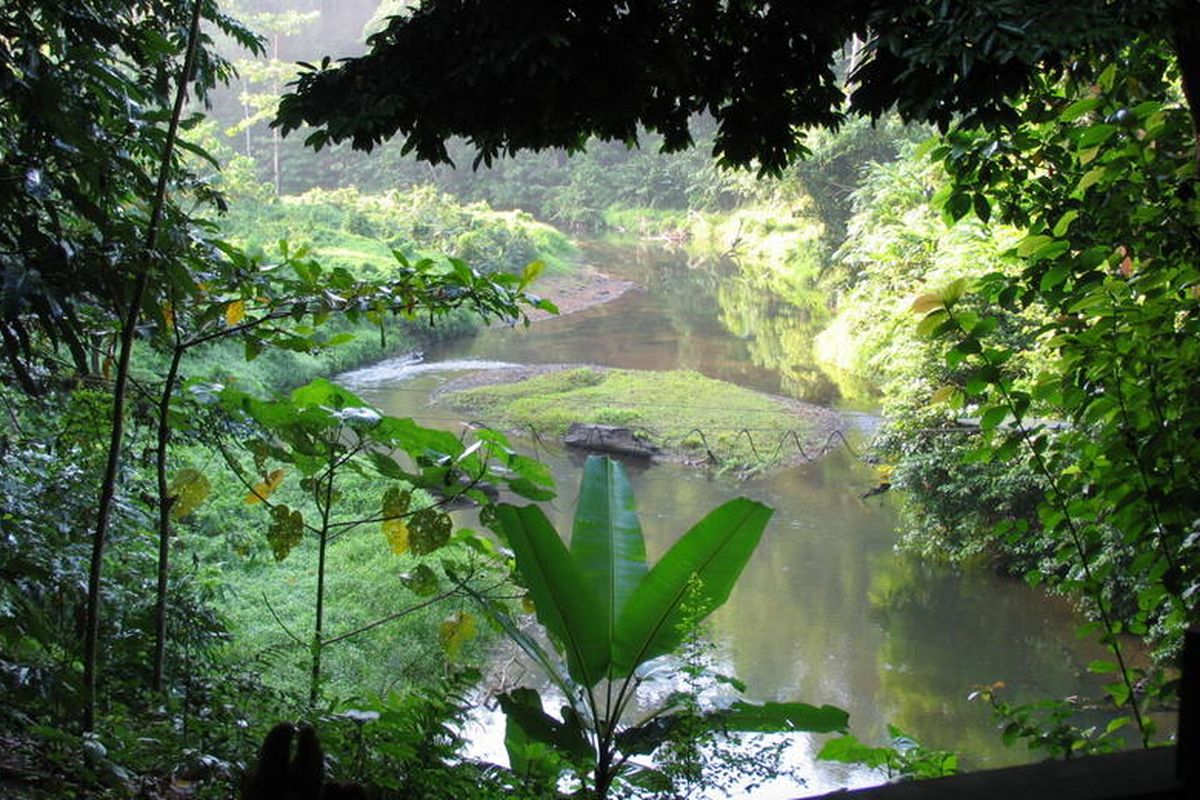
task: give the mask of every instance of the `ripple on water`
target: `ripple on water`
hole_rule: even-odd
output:
[[[520,364],[492,360],[476,359],[465,359],[425,362],[422,353],[411,353],[340,374],[337,378],[338,382],[352,389],[381,386],[411,378],[430,372],[445,372],[519,368]]]

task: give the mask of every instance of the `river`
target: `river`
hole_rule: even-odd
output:
[[[888,723],[897,725],[929,747],[954,749],[970,769],[1019,763],[1035,757],[1021,745],[1005,748],[987,707],[966,700],[973,687],[1003,680],[1007,699],[1022,700],[1096,693],[1084,665],[1107,654],[1092,641],[1075,636],[1080,621],[1066,602],[987,572],[934,567],[894,553],[895,511],[887,495],[863,501],[858,495],[878,482],[873,470],[844,447],[815,462],[742,482],[671,464],[630,471],[651,560],[709,509],[741,494],[775,507],[775,517],[728,603],[712,616],[712,634],[718,660],[747,684],[750,699],[831,703],[849,711],[852,733],[867,743],[885,743]],[[636,282],[639,288],[609,303],[523,328],[494,328],[428,350],[421,365],[398,360],[346,374],[341,379],[385,412],[456,429],[462,417],[427,404],[429,393],[444,382],[486,362],[518,364],[577,362],[643,369],[687,368],[760,390],[836,406],[846,404],[836,382],[811,363],[811,340],[820,327],[821,310],[800,308],[732,264],[690,263],[684,254],[638,244],[595,244],[584,245],[583,258],[604,272]],[[788,797],[881,781],[877,773],[813,760],[824,737],[796,736],[787,758],[804,775],[804,785],[782,780],[755,792],[755,797]],[[553,468],[560,496],[546,509],[561,531],[569,529],[581,458],[550,443],[522,442]],[[501,734],[494,723],[478,733],[479,752],[497,758]],[[719,398],[696,398],[697,403],[719,402]]]

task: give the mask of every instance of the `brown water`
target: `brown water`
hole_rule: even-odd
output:
[[[884,743],[887,723],[898,725],[929,747],[955,749],[970,769],[1029,761],[1026,749],[1003,747],[987,708],[966,699],[973,687],[1003,680],[1009,699],[1020,700],[1096,693],[1083,665],[1105,655],[1093,642],[1076,638],[1077,617],[1065,602],[986,572],[937,568],[894,553],[895,514],[889,498],[858,499],[875,481],[873,471],[844,448],[816,462],[744,482],[670,465],[630,470],[652,560],[706,511],[733,496],[746,495],[776,508],[775,517],[730,600],[711,620],[719,660],[748,684],[750,697],[835,704],[849,711],[853,734],[870,743]],[[399,360],[343,376],[343,380],[387,412],[453,428],[461,422],[459,415],[427,405],[429,391],[482,361],[518,364],[580,362],[639,369],[687,368],[754,388],[830,404],[842,403],[836,384],[811,363],[811,338],[820,329],[821,312],[797,307],[729,264],[692,266],[682,254],[636,246],[590,245],[584,255],[602,271],[632,280],[643,288],[610,303],[523,329],[491,329],[427,352],[416,367]],[[806,773],[807,785],[780,784],[754,795],[785,797],[882,780],[860,769],[810,762],[822,739],[801,736],[788,757]],[[561,530],[568,530],[582,463],[578,455],[526,441],[552,467],[561,493],[548,511]],[[697,404],[719,402],[720,398],[696,398]]]

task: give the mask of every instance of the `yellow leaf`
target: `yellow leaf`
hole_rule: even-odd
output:
[[[172,504],[170,508],[171,515],[175,520],[185,517],[197,508],[207,497],[211,491],[211,485],[207,477],[195,469],[186,468],[177,472],[169,488],[169,493],[172,499]]]
[[[913,313],[924,313],[939,308],[943,308],[943,300],[935,293],[927,293],[919,296],[914,300],[910,308]]]
[[[545,263],[539,260],[535,260],[527,264],[523,270],[519,286],[523,289],[538,278],[545,268]]]
[[[953,397],[958,388],[953,385],[945,385],[934,391],[930,399],[931,404],[940,404],[946,402]]]
[[[225,311],[225,319],[228,326],[235,326],[241,322],[245,317],[245,303],[241,299],[228,304]]]
[[[281,485],[286,471],[282,469],[276,469],[271,472],[264,481],[260,482],[254,486],[252,491],[245,496],[245,503],[250,504],[257,504],[268,498]]]
[[[382,524],[382,530],[394,554],[399,555],[407,551],[409,546],[409,534],[408,527],[404,519],[400,518],[386,519]]]
[[[453,659],[457,658],[464,644],[475,636],[477,626],[475,617],[470,613],[463,611],[458,611],[442,622],[439,631],[439,641],[449,658]]]

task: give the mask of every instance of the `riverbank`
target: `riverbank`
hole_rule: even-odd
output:
[[[552,301],[558,309],[557,315],[538,309],[533,309],[527,314],[531,322],[572,314],[617,299],[627,292],[639,288],[632,281],[611,276],[589,265],[582,266],[567,274],[554,274],[541,277],[529,288],[536,294]]]
[[[623,427],[654,451],[654,460],[695,466],[717,466],[750,472],[804,463],[823,453],[827,444],[845,431],[847,421],[831,409],[748,389],[687,370],[652,371],[612,369],[593,365],[548,364],[476,371],[445,383],[431,395],[430,401],[482,417],[486,421],[516,431],[536,431],[539,436],[559,440],[574,423]]]

